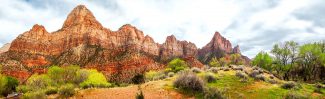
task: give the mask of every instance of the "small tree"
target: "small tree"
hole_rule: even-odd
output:
[[[107,82],[107,80],[104,75],[96,70],[89,70],[89,75],[88,77],[84,82],[80,83],[80,85],[82,88],[97,87],[109,87],[111,84]]]
[[[182,60],[178,58],[177,58],[175,59],[174,59],[168,63],[168,67],[172,69],[171,70],[174,72],[176,72],[186,69],[188,67],[185,61]]]
[[[272,69],[271,64],[272,66],[272,61],[273,61],[271,57],[265,52],[259,52],[253,60],[252,63],[254,65],[256,65],[267,70],[271,71]]]

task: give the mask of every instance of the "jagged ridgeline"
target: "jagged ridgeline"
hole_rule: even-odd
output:
[[[26,80],[32,73],[42,73],[46,72],[48,67],[54,65],[65,66],[73,64],[81,66],[83,68],[94,68],[104,73],[106,77],[116,81],[127,82],[135,75],[142,73],[147,70],[160,69],[165,67],[167,62],[173,58],[177,57],[185,59],[191,66],[200,67],[204,66],[201,62],[206,63],[212,59],[210,58],[224,56],[233,53],[240,53],[238,46],[233,49],[230,42],[220,35],[220,33],[216,32],[212,40],[205,46],[201,49],[198,49],[195,44],[187,41],[179,41],[172,35],[167,37],[166,41],[162,44],[157,43],[148,35],[145,36],[143,32],[135,27],[128,24],[122,26],[116,32],[102,26],[85,6],[79,5],[69,14],[62,27],[62,28],[54,32],[49,32],[41,25],[36,24],[28,31],[21,34],[12,42],[5,49],[1,50],[0,61],[4,73],[18,78],[22,81]],[[250,60],[246,57],[242,56],[248,61]]]

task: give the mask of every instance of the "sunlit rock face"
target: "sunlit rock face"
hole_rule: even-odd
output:
[[[22,81],[26,80],[32,73],[45,73],[50,65],[56,65],[65,66],[73,64],[81,66],[83,68],[91,68],[96,69],[104,73],[106,77],[113,81],[124,82],[129,82],[134,75],[140,74],[149,70],[166,68],[166,63],[173,58],[183,58],[190,66],[201,67],[204,65],[196,58],[201,57],[205,58],[209,57],[210,53],[224,53],[228,54],[233,53],[240,53],[239,46],[232,48],[231,43],[217,32],[215,34],[210,42],[201,49],[198,49],[195,44],[190,42],[177,40],[175,36],[168,36],[163,44],[156,43],[152,37],[146,35],[140,30],[129,24],[122,25],[117,31],[112,31],[109,29],[102,26],[85,6],[81,5],[73,9],[65,21],[61,29],[53,32],[48,32],[44,26],[36,24],[30,30],[25,32],[20,35],[4,50],[0,49],[0,62],[3,66],[3,71],[5,74],[14,76],[18,78]]]

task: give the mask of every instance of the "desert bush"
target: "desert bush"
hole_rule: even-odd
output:
[[[205,89],[204,92],[204,99],[225,99],[225,96],[223,92],[215,88],[213,88],[209,87]]]
[[[273,79],[269,79],[268,82],[272,84],[277,84],[279,82],[277,80]]]
[[[24,93],[22,98],[25,99],[46,99],[46,95],[44,91],[40,90],[39,91],[31,92]]]
[[[176,88],[180,89],[184,91],[195,92],[202,92],[204,88],[204,82],[195,74],[191,72],[187,71],[183,72],[182,72],[177,79],[173,82],[173,86]]]
[[[210,73],[206,73],[204,79],[205,77],[205,80],[209,83],[217,81],[216,80],[215,76],[214,75]]]
[[[260,74],[258,70],[253,70],[249,75],[250,77],[254,77],[254,78],[258,75]]]
[[[176,74],[173,72],[169,72],[168,75],[168,77],[172,77]]]
[[[287,89],[291,89],[297,86],[297,83],[292,81],[290,81],[283,83],[281,86],[282,88]]]
[[[283,97],[286,99],[308,99],[308,96],[300,94],[296,92],[289,92]]]
[[[76,77],[74,81],[74,83],[79,84],[82,82],[84,82],[86,79],[87,81],[87,79],[89,75],[89,74],[88,70],[84,69],[81,69],[76,72]]]
[[[174,59],[168,63],[168,69],[169,67],[172,71],[173,72],[177,73],[176,72],[186,69],[187,67],[188,69],[188,67],[185,61],[178,58],[177,58],[175,59]]]
[[[20,85],[16,87],[16,91],[21,93],[25,93],[32,90],[29,86],[24,85]]]
[[[200,68],[194,67],[190,69],[192,70],[191,71],[195,73],[201,73],[202,71]]]
[[[61,96],[65,97],[69,97],[75,94],[75,92],[74,88],[75,88],[73,84],[64,84],[66,85],[62,85],[58,90],[58,92]]]
[[[240,78],[246,78],[248,76],[244,73],[239,71],[237,71],[235,75],[236,76]]]
[[[208,70],[213,73],[218,73],[218,68],[214,67],[213,67]]]
[[[260,75],[256,75],[254,78],[257,80],[266,81],[266,77],[262,74],[258,74]]]
[[[234,67],[233,70],[238,70],[243,71],[243,67],[239,66],[238,67]]]
[[[56,94],[58,92],[58,88],[56,87],[49,87],[45,89],[45,94],[47,95]]]
[[[77,77],[77,71],[81,70],[80,69],[80,67],[76,65],[72,65],[70,66],[64,67],[63,79],[65,83],[74,83]]]
[[[273,79],[276,78],[272,75],[268,77],[271,79]]]
[[[163,72],[151,71],[147,72],[145,74],[145,80],[147,81],[151,81],[156,80],[163,79],[165,75]]]
[[[83,82],[78,85],[81,85],[79,86],[83,88],[96,87],[109,87],[111,84],[107,82],[107,81],[104,75],[96,70],[87,70],[89,71],[89,75],[87,79]]]
[[[52,84],[52,79],[50,79],[50,77],[44,74],[40,75],[36,74],[34,74],[29,78],[28,79],[26,83],[27,86],[31,87],[32,90],[44,89],[45,88],[48,86],[51,86]]]

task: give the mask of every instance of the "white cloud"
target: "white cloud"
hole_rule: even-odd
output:
[[[269,51],[274,43],[289,40],[297,40],[300,42],[305,42],[321,40],[325,32],[324,26],[315,26],[314,21],[306,19],[304,15],[304,19],[298,18],[294,13],[308,9],[312,8],[317,4],[321,5],[321,0],[284,0],[280,1],[276,0],[242,1],[244,0],[204,0],[200,1],[194,0],[159,0],[155,1],[141,0],[88,0],[79,1],[67,0],[3,0],[0,4],[0,45],[10,42],[18,35],[28,30],[35,24],[41,24],[45,26],[48,31],[56,31],[61,27],[67,15],[73,8],[79,4],[84,4],[92,11],[95,16],[105,27],[116,30],[124,24],[130,23],[154,38],[157,42],[162,43],[168,35],[174,34],[178,39],[192,41],[200,48],[210,41],[215,31],[218,31],[235,45],[238,44],[241,46],[243,54],[252,58],[257,53],[262,50]],[[314,16],[315,13],[310,13]]]

